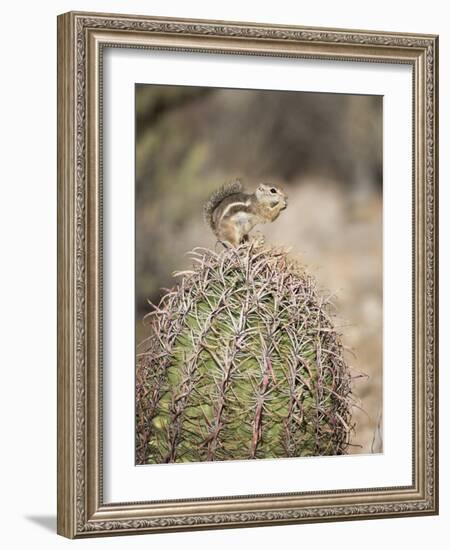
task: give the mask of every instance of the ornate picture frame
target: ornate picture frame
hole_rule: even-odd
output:
[[[58,16],[58,527],[58,533],[69,538],[185,530],[425,515],[438,514],[438,256],[438,122],[438,37],[432,35],[295,27],[246,23],[71,12]],[[259,56],[381,63],[403,64],[412,67],[413,89],[412,122],[413,136],[411,196],[406,199],[412,201],[413,310],[412,315],[412,481],[411,485],[304,492],[166,500],[153,500],[150,492],[146,502],[105,502],[103,496],[103,301],[103,136],[102,117],[103,53],[106,48],[137,48],[150,51],[154,50]]]

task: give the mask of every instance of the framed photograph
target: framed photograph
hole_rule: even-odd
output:
[[[426,35],[71,12],[58,17],[58,533],[71,538],[111,535],[438,514],[437,243],[437,161],[438,37]]]

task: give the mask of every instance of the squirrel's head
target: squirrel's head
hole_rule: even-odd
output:
[[[287,207],[287,195],[277,187],[260,183],[257,188],[255,193],[258,200],[258,202],[271,209],[273,209],[279,212]]]

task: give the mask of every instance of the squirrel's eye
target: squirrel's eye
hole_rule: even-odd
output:
[[[275,188],[271,188],[270,191],[272,194],[276,194],[277,192],[277,190]]]

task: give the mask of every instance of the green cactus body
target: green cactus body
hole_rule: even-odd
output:
[[[244,244],[235,249],[227,249],[218,254],[208,250],[194,250],[194,271],[183,273],[180,285],[166,296],[150,315],[150,334],[138,355],[137,372],[137,463],[191,462],[236,459],[290,457],[344,454],[348,445],[351,422],[351,377],[344,359],[340,339],[333,326],[329,311],[329,303],[318,295],[313,278],[305,273],[283,250]]]

